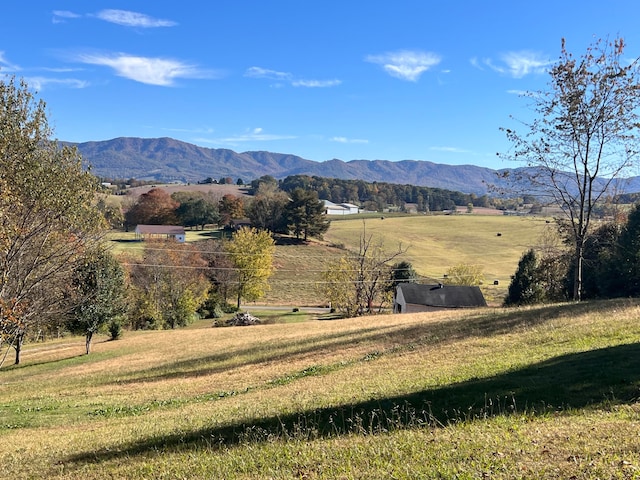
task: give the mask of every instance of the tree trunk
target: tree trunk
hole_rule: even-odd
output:
[[[91,344],[93,333],[92,331],[89,331],[86,333],[85,340],[86,354],[88,355],[90,354]]]
[[[581,301],[583,274],[584,246],[584,242],[579,241],[576,247],[574,271],[573,298],[574,301]]]
[[[16,336],[14,347],[15,351],[15,365],[19,365],[20,363],[21,350],[24,340],[24,334],[20,334]]]

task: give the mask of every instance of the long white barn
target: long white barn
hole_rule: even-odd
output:
[[[325,209],[325,215],[344,215],[357,214],[360,210],[358,206],[353,204],[347,203],[336,204],[328,200],[323,200]]]

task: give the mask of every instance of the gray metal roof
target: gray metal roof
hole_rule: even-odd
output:
[[[433,285],[427,285],[411,283],[400,283],[397,288],[397,298],[401,296],[406,304],[424,305],[434,307],[454,308],[475,307],[487,306],[485,299],[479,287],[475,286],[465,286],[443,285],[439,284]]]
[[[184,227],[180,226],[168,225],[146,225],[140,224],[135,229],[136,233],[143,234],[155,234],[178,235],[184,235],[185,231]]]

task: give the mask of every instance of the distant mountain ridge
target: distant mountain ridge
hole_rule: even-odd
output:
[[[383,182],[431,187],[481,195],[487,193],[489,186],[499,183],[499,174],[509,169],[497,170],[471,165],[448,165],[419,160],[388,161],[384,160],[358,160],[344,161],[336,159],[321,162],[311,161],[295,155],[259,151],[238,153],[228,149],[215,149],[198,146],[170,138],[153,138],[121,137],[110,140],[79,143],[63,142],[69,145],[75,145],[82,156],[92,167],[92,171],[96,176],[124,179],[131,178],[161,182],[186,182],[195,183],[210,177],[216,180],[223,177],[241,178],[245,183],[267,174],[279,179],[294,175],[305,175],[344,179],[358,179],[370,182]],[[638,185],[637,176],[633,184]]]

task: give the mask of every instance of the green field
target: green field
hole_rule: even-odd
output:
[[[98,337],[91,356],[83,355],[84,340],[75,336],[25,346],[22,365],[0,368],[0,473],[6,478],[34,479],[163,478],[287,479],[546,478],[637,478],[640,473],[640,306],[636,301],[622,300],[507,310],[499,309],[396,315],[213,329],[204,321],[183,330],[128,332],[118,342]]]

